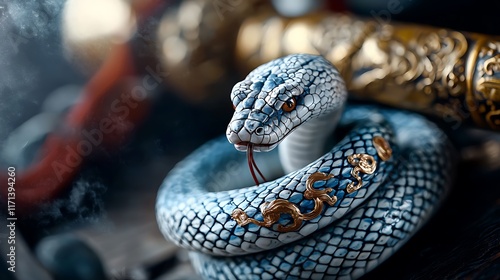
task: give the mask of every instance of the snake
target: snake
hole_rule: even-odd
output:
[[[256,68],[234,86],[231,92],[231,100],[235,110],[224,135],[209,141],[177,164],[164,179],[157,194],[156,215],[159,228],[165,238],[188,250],[193,267],[205,279],[357,279],[372,270],[391,256],[402,246],[429,220],[449,192],[454,176],[456,153],[446,134],[434,123],[415,113],[372,105],[349,104],[346,85],[337,69],[324,57],[310,54],[294,54],[270,61]]]

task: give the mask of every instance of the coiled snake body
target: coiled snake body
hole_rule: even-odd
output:
[[[350,106],[342,113],[347,94],[344,84],[337,71],[330,63],[320,56],[297,54],[274,60],[255,69],[242,81],[235,85],[231,94],[235,112],[225,135],[236,150],[223,138],[215,139],[200,148],[174,168],[164,181],[158,194],[156,208],[160,230],[168,239],[191,251],[190,256],[197,271],[206,279],[289,279],[358,278],[386,259],[409,239],[437,207],[449,188],[453,170],[453,150],[446,137],[436,126],[425,119],[412,113],[366,106]],[[245,155],[237,151],[270,151],[257,154],[255,160],[248,158],[250,168],[257,164],[263,171],[262,177],[277,179],[253,186]],[[325,153],[324,146],[333,141],[330,136],[338,121],[343,129],[354,127],[335,146]],[[273,150],[279,144],[279,151]]]

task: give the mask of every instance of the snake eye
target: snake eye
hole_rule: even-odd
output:
[[[295,97],[291,97],[291,98],[284,102],[284,104],[282,106],[283,111],[288,112],[290,112],[294,110],[296,106],[296,101]]]

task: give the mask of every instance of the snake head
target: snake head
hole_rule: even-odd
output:
[[[289,134],[299,126],[307,121],[341,108],[346,98],[344,83],[335,67],[323,57],[309,54],[296,54],[276,59],[260,66],[251,72],[244,80],[237,83],[232,89],[231,98],[235,111],[226,131],[226,135],[230,143],[234,144],[235,148],[240,151],[246,151],[250,143],[254,151],[269,151],[273,149]]]

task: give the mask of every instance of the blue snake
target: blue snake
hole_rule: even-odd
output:
[[[156,210],[159,227],[166,238],[189,250],[193,266],[205,279],[356,279],[370,271],[393,254],[429,219],[449,190],[453,176],[455,153],[447,137],[437,126],[417,114],[372,106],[346,106],[347,90],[336,68],[320,55],[296,54],[274,60],[258,67],[232,89],[231,98],[235,111],[224,136],[210,141],[175,166],[161,185],[157,198]],[[274,179],[259,183],[254,168],[261,177]]]

